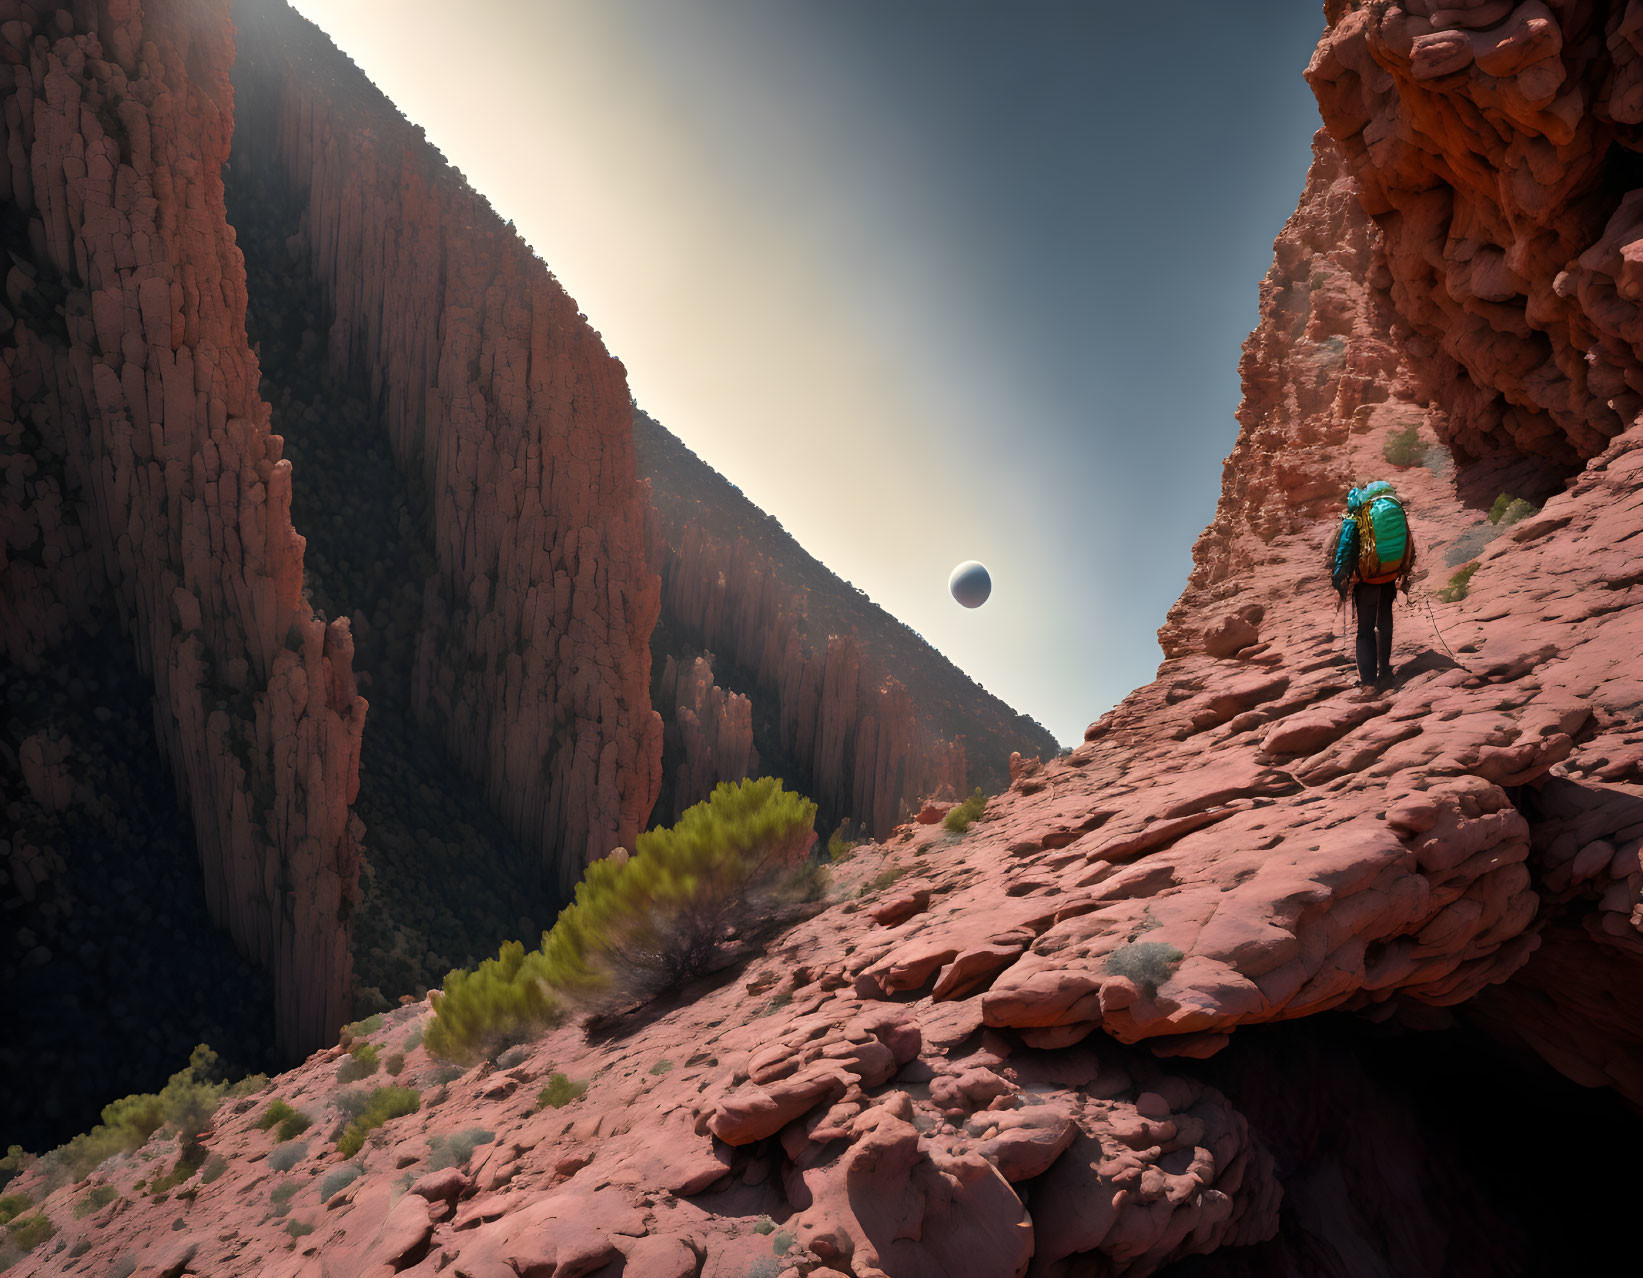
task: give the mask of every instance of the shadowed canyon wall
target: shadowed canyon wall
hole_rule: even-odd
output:
[[[394,461],[425,494],[437,568],[426,583],[413,685],[414,709],[539,863],[549,888],[566,896],[587,862],[631,841],[648,817],[660,785],[662,725],[650,707],[650,632],[657,616],[659,583],[645,560],[643,494],[635,479],[625,374],[545,267],[321,32],[281,4],[240,4],[237,163],[279,174],[308,207],[291,249],[320,283],[333,313],[324,351],[332,371],[364,384],[385,418]]]
[[[651,557],[663,581],[661,621],[655,637],[664,654],[709,651],[718,659],[718,677],[735,692],[718,696],[727,708],[738,694],[751,703],[747,713],[762,765],[817,800],[823,828],[845,820],[879,838],[929,795],[963,796],[978,785],[991,794],[1008,784],[1010,753],[1049,758],[1059,749],[1049,733],[978,686],[918,636],[806,553],[782,527],[648,415],[635,410],[634,429],[641,470],[650,480],[656,515],[650,529]],[[687,753],[679,765],[687,775],[705,774]]]
[[[46,6],[10,1],[0,8],[0,54],[7,162],[0,167],[8,252],[3,369],[4,559],[0,561],[0,641],[5,661],[28,672],[53,647],[110,615],[125,633],[141,673],[152,680],[154,737],[192,822],[210,915],[254,962],[273,974],[277,1035],[284,1050],[298,1053],[333,1037],[349,1006],[348,917],[356,898],[358,824],[350,814],[366,707],[353,685],[349,624],[316,619],[302,592],[302,540],[289,521],[291,472],[257,389],[256,361],[245,344],[245,284],[224,212],[221,174],[234,122],[228,74],[235,49],[226,3],[186,0]]]

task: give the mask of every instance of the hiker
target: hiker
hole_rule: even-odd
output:
[[[1356,659],[1361,687],[1385,686],[1392,680],[1393,606],[1400,584],[1407,595],[1410,573],[1415,563],[1415,545],[1403,506],[1389,481],[1382,480],[1349,490],[1344,516],[1328,552],[1332,582],[1343,602],[1350,584],[1357,616]]]

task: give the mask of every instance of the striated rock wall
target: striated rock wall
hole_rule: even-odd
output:
[[[649,705],[650,633],[657,616],[659,585],[645,560],[642,493],[635,479],[625,373],[541,262],[325,37],[283,4],[240,4],[240,145],[243,163],[277,173],[309,202],[303,229],[290,245],[323,286],[333,313],[326,354],[334,370],[365,380],[383,407],[396,462],[428,496],[438,569],[427,583],[413,694],[419,719],[439,733],[458,765],[483,782],[487,798],[523,843],[537,851],[547,881],[566,895],[587,862],[631,841],[650,813],[660,786],[662,723]]]
[[[1007,784],[1010,752],[1049,757],[1058,749],[1047,731],[982,690],[918,637],[808,555],[775,523],[646,414],[635,412],[634,429],[643,469],[651,481],[656,514],[650,529],[651,558],[662,578],[662,632],[720,657],[719,675],[752,699],[771,729],[766,765],[788,764],[793,783],[817,800],[824,827],[848,819],[880,838],[930,794],[961,797],[977,784],[993,793]]]
[[[714,682],[711,654],[691,659],[688,665],[669,655],[661,674],[656,704],[664,720],[664,753],[680,759],[671,782],[671,799],[667,810],[652,814],[657,823],[675,822],[686,809],[707,798],[720,781],[731,782],[759,774],[759,757],[754,745],[751,703],[746,696],[725,690]]]
[[[233,32],[226,5],[208,0],[108,0],[68,8],[10,0],[0,6],[0,81],[7,161],[0,168],[7,246],[0,423],[4,540],[0,569],[0,640],[6,660],[25,666],[106,609],[116,614],[154,688],[155,735],[193,821],[210,914],[274,980],[278,1041],[297,1053],[332,1038],[349,1009],[348,918],[356,896],[358,823],[350,817],[366,705],[354,687],[348,622],[316,619],[302,593],[302,540],[289,522],[291,471],[257,390],[257,367],[246,343],[244,274],[224,215],[221,175],[233,127]]]

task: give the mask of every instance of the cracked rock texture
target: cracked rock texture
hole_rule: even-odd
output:
[[[1643,530],[1643,427],[1624,392],[1591,389],[1611,361],[1619,386],[1643,377],[1619,310],[1601,323],[1557,292],[1623,205],[1624,157],[1581,163],[1575,151],[1620,139],[1635,72],[1627,8],[1495,2],[1442,8],[1335,4],[1312,74],[1327,122],[1299,208],[1280,236],[1244,361],[1243,427],[1185,593],[1165,624],[1159,676],[1093,725],[1067,758],[1011,761],[1009,783],[965,834],[911,818],[834,869],[832,897],[763,952],[729,952],[715,977],[620,1019],[567,1027],[444,1081],[415,1040],[429,1010],[403,1007],[371,1034],[425,1096],[420,1111],[385,1125],[357,1159],[364,1175],[321,1203],[333,1146],[316,1136],[283,1173],[254,1117],[277,1094],[330,1130],[342,1111],[334,1047],[219,1116],[210,1143],[225,1165],[184,1209],[129,1195],[139,1159],[96,1173],[128,1197],[76,1223],[66,1189],[43,1203],[91,1272],[119,1260],[210,1274],[505,1273],[900,1278],[904,1275],[1507,1275],[1596,1271],[1594,1258],[1624,1244],[1634,1171],[1643,960],[1643,678],[1635,663],[1643,582],[1632,545]],[[1386,473],[1407,499],[1421,554],[1414,604],[1399,604],[1393,687],[1359,690],[1321,561],[1332,512],[1349,484]],[[1414,193],[1494,234],[1501,261],[1474,247],[1471,285],[1499,267],[1518,274],[1523,322],[1549,331],[1501,346],[1463,319],[1437,324],[1431,270],[1458,228],[1417,244]],[[1400,1094],[1343,1043],[1402,1043]],[[432,1165],[435,1139],[475,1128],[484,1137],[457,1176]],[[1355,134],[1339,102],[1356,100],[1334,66],[1351,67],[1374,113]],[[1463,1034],[1484,1045],[1459,1075],[1426,1069]],[[554,1070],[588,1086],[562,1109],[533,1100]],[[1486,517],[1504,494],[1532,508],[1515,523]],[[272,1205],[290,1187],[287,1214],[313,1230],[293,1240]],[[53,1272],[37,1253],[17,1273]]]

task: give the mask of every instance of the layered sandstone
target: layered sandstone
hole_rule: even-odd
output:
[[[233,127],[233,32],[225,4],[196,0],[99,3],[68,8],[12,2],[0,7],[1,78],[8,162],[0,167],[0,196],[15,220],[6,290],[2,415],[5,541],[0,568],[0,637],[7,660],[28,667],[49,647],[110,612],[129,636],[140,668],[153,679],[155,734],[193,823],[211,916],[274,978],[278,1039],[291,1052],[331,1038],[349,1010],[348,917],[356,896],[358,825],[350,815],[366,706],[353,685],[349,623],[316,619],[302,592],[302,539],[289,522],[291,471],[257,390],[257,363],[246,345],[244,278],[224,214],[221,175]],[[30,763],[51,801],[50,758]]]
[[[323,287],[332,313],[325,354],[334,372],[370,386],[400,469],[426,496],[438,568],[426,585],[413,694],[418,715],[462,768],[482,782],[488,800],[523,844],[535,851],[549,885],[566,895],[587,862],[631,841],[650,815],[661,780],[662,721],[650,708],[650,633],[657,616],[660,585],[645,560],[642,492],[636,482],[624,371],[539,259],[326,38],[283,4],[242,4],[237,83],[240,95],[236,162],[272,173],[307,199],[307,216],[290,246]]]
[[[771,727],[765,763],[790,768],[789,782],[817,800],[825,826],[846,820],[880,838],[931,794],[962,796],[978,785],[991,792],[1006,785],[1011,752],[1050,757],[1058,748],[1046,731],[983,690],[916,635],[804,552],[780,526],[643,412],[634,412],[634,430],[642,467],[651,484],[656,516],[650,531],[652,560],[663,580],[661,633],[717,655],[719,676],[761,706]]]
[[[670,656],[665,660],[656,703],[664,721],[664,753],[680,760],[672,780],[670,811],[654,813],[658,824],[675,822],[686,809],[707,798],[719,782],[732,782],[759,774],[759,758],[754,743],[750,701],[746,696],[727,692],[715,683],[711,656],[693,658],[687,666]]]

